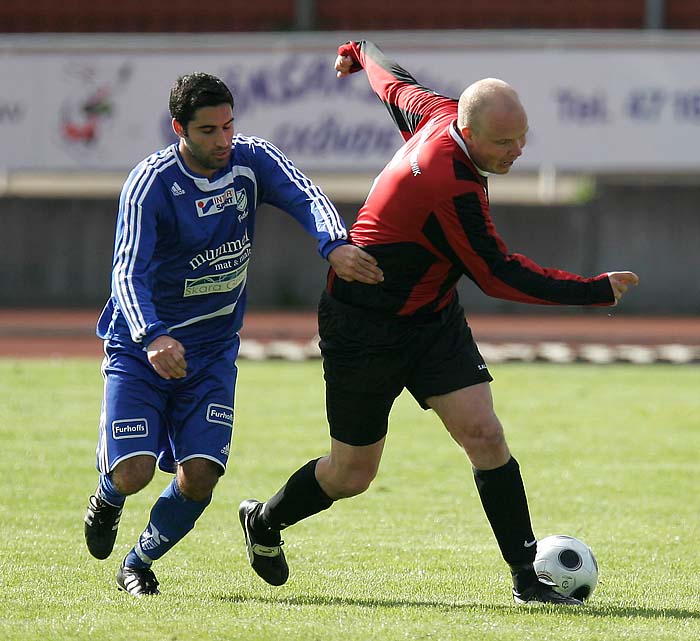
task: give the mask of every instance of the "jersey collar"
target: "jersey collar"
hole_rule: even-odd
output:
[[[233,180],[233,175],[230,166],[219,171],[218,177],[213,182],[208,178],[196,173],[192,172],[186,165],[179,150],[177,143],[174,144],[176,160],[182,172],[193,180],[198,189],[204,192],[213,192],[229,185]]]
[[[480,169],[476,164],[470,155],[467,147],[466,143],[457,128],[457,124],[456,120],[451,123],[449,128],[449,132],[451,136],[469,159],[472,163],[479,174],[483,177],[487,178],[489,175],[489,173]]]

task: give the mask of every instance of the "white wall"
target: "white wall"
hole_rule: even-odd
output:
[[[4,36],[0,45],[0,171],[126,171],[142,158],[172,141],[167,105],[169,87],[178,75],[197,70],[212,72],[228,82],[236,98],[236,130],[266,138],[279,145],[305,172],[378,172],[402,142],[383,107],[369,91],[363,73],[338,82],[332,68],[336,45],[359,34],[323,34],[282,36],[275,34],[136,36]],[[694,172],[700,166],[700,34],[504,32],[468,32],[410,33],[393,32],[366,34],[425,85],[456,97],[468,83],[485,76],[501,77],[516,87],[529,113],[531,131],[528,147],[517,168],[530,172],[545,167],[574,172]]]

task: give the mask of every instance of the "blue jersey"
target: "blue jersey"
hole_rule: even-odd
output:
[[[325,258],[336,247],[347,242],[347,233],[343,221],[329,199],[272,144],[261,138],[234,135],[230,163],[210,179],[191,172],[186,166],[176,144],[149,156],[132,170],[124,185],[120,196],[112,271],[111,296],[98,321],[97,336],[119,344],[142,349],[159,336],[168,333],[182,343],[186,349],[206,349],[208,345],[231,341],[241,328],[246,301],[247,272],[252,250],[256,210],[261,203],[268,203],[288,212],[318,241],[319,253]]]

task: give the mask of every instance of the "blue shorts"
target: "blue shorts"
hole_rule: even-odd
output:
[[[228,459],[233,428],[235,386],[237,375],[236,359],[240,343],[237,336],[235,343],[223,350],[191,356],[186,354],[188,375],[181,379],[165,380],[158,375],[148,361],[146,352],[133,350],[110,343],[106,345],[103,365],[104,391],[96,454],[98,471],[109,474],[121,460],[140,455],[154,456],[161,470],[174,473],[177,465],[191,458],[204,458],[219,464],[224,473]]]

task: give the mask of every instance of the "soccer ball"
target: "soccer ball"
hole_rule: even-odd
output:
[[[588,599],[596,588],[598,577],[598,565],[591,549],[582,541],[574,537],[563,535],[553,535],[538,541],[534,568],[539,578],[555,584],[552,589],[561,594],[583,600]]]

